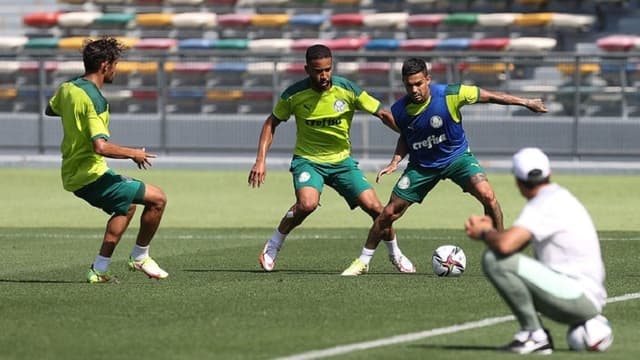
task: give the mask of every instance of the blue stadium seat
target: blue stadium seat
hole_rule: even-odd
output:
[[[398,49],[400,46],[401,41],[397,39],[373,39],[368,41],[364,47],[367,50],[388,50],[390,51]]]

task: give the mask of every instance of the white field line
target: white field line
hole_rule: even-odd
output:
[[[314,350],[275,359],[276,360],[309,360],[318,359],[345,354],[357,351],[361,351],[379,347],[394,345],[447,334],[456,333],[461,331],[486,327],[516,319],[513,315],[489,318],[476,321],[445,327],[400,335],[369,341],[357,343],[342,345],[320,350]],[[640,292],[636,293],[631,293],[609,298],[607,303],[612,303],[640,299]]]

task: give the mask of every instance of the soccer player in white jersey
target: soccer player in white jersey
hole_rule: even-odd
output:
[[[489,247],[482,257],[483,271],[514,314],[520,326],[512,342],[503,349],[521,354],[534,353],[550,354],[553,350],[553,343],[550,333],[543,327],[539,313],[556,321],[573,327],[595,318],[607,320],[601,315],[607,296],[604,286],[605,274],[598,236],[590,215],[580,201],[566,189],[550,180],[551,169],[548,157],[539,148],[523,148],[513,156],[513,171],[518,189],[528,201],[511,228],[500,231],[496,230],[490,217],[473,215],[465,222],[465,231],[470,238],[481,240]],[[519,252],[529,244],[533,246],[535,253],[534,259]],[[612,342],[611,334],[601,341]]]

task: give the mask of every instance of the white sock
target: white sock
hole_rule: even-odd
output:
[[[283,234],[278,231],[278,229],[276,229],[273,234],[270,240],[269,241],[269,247],[271,248],[280,249],[287,235],[288,234]]]
[[[95,260],[92,266],[94,270],[96,270],[100,272],[106,272],[109,266],[111,258],[98,255]]]
[[[149,256],[149,245],[143,247],[136,244],[133,248],[132,251],[131,256],[135,261],[139,261]]]
[[[395,257],[402,255],[402,253],[397,243],[397,239],[394,235],[394,237],[392,240],[388,241],[383,241],[387,247],[389,254]]]
[[[531,332],[531,338],[535,341],[542,341],[547,339],[548,337],[546,333],[543,329],[538,329]]]
[[[368,249],[364,247],[363,247],[359,260],[365,264],[369,264],[372,257],[373,257],[375,250],[376,249]]]

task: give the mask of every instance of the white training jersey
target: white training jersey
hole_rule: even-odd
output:
[[[586,293],[596,305],[603,306],[606,301],[607,294],[604,287],[605,271],[602,259],[598,236],[591,218],[584,206],[566,189],[557,184],[553,183],[542,187],[535,197],[528,201],[514,225],[525,228],[533,234],[531,242],[535,250],[536,258],[542,263],[554,270],[577,280],[582,284]]]

